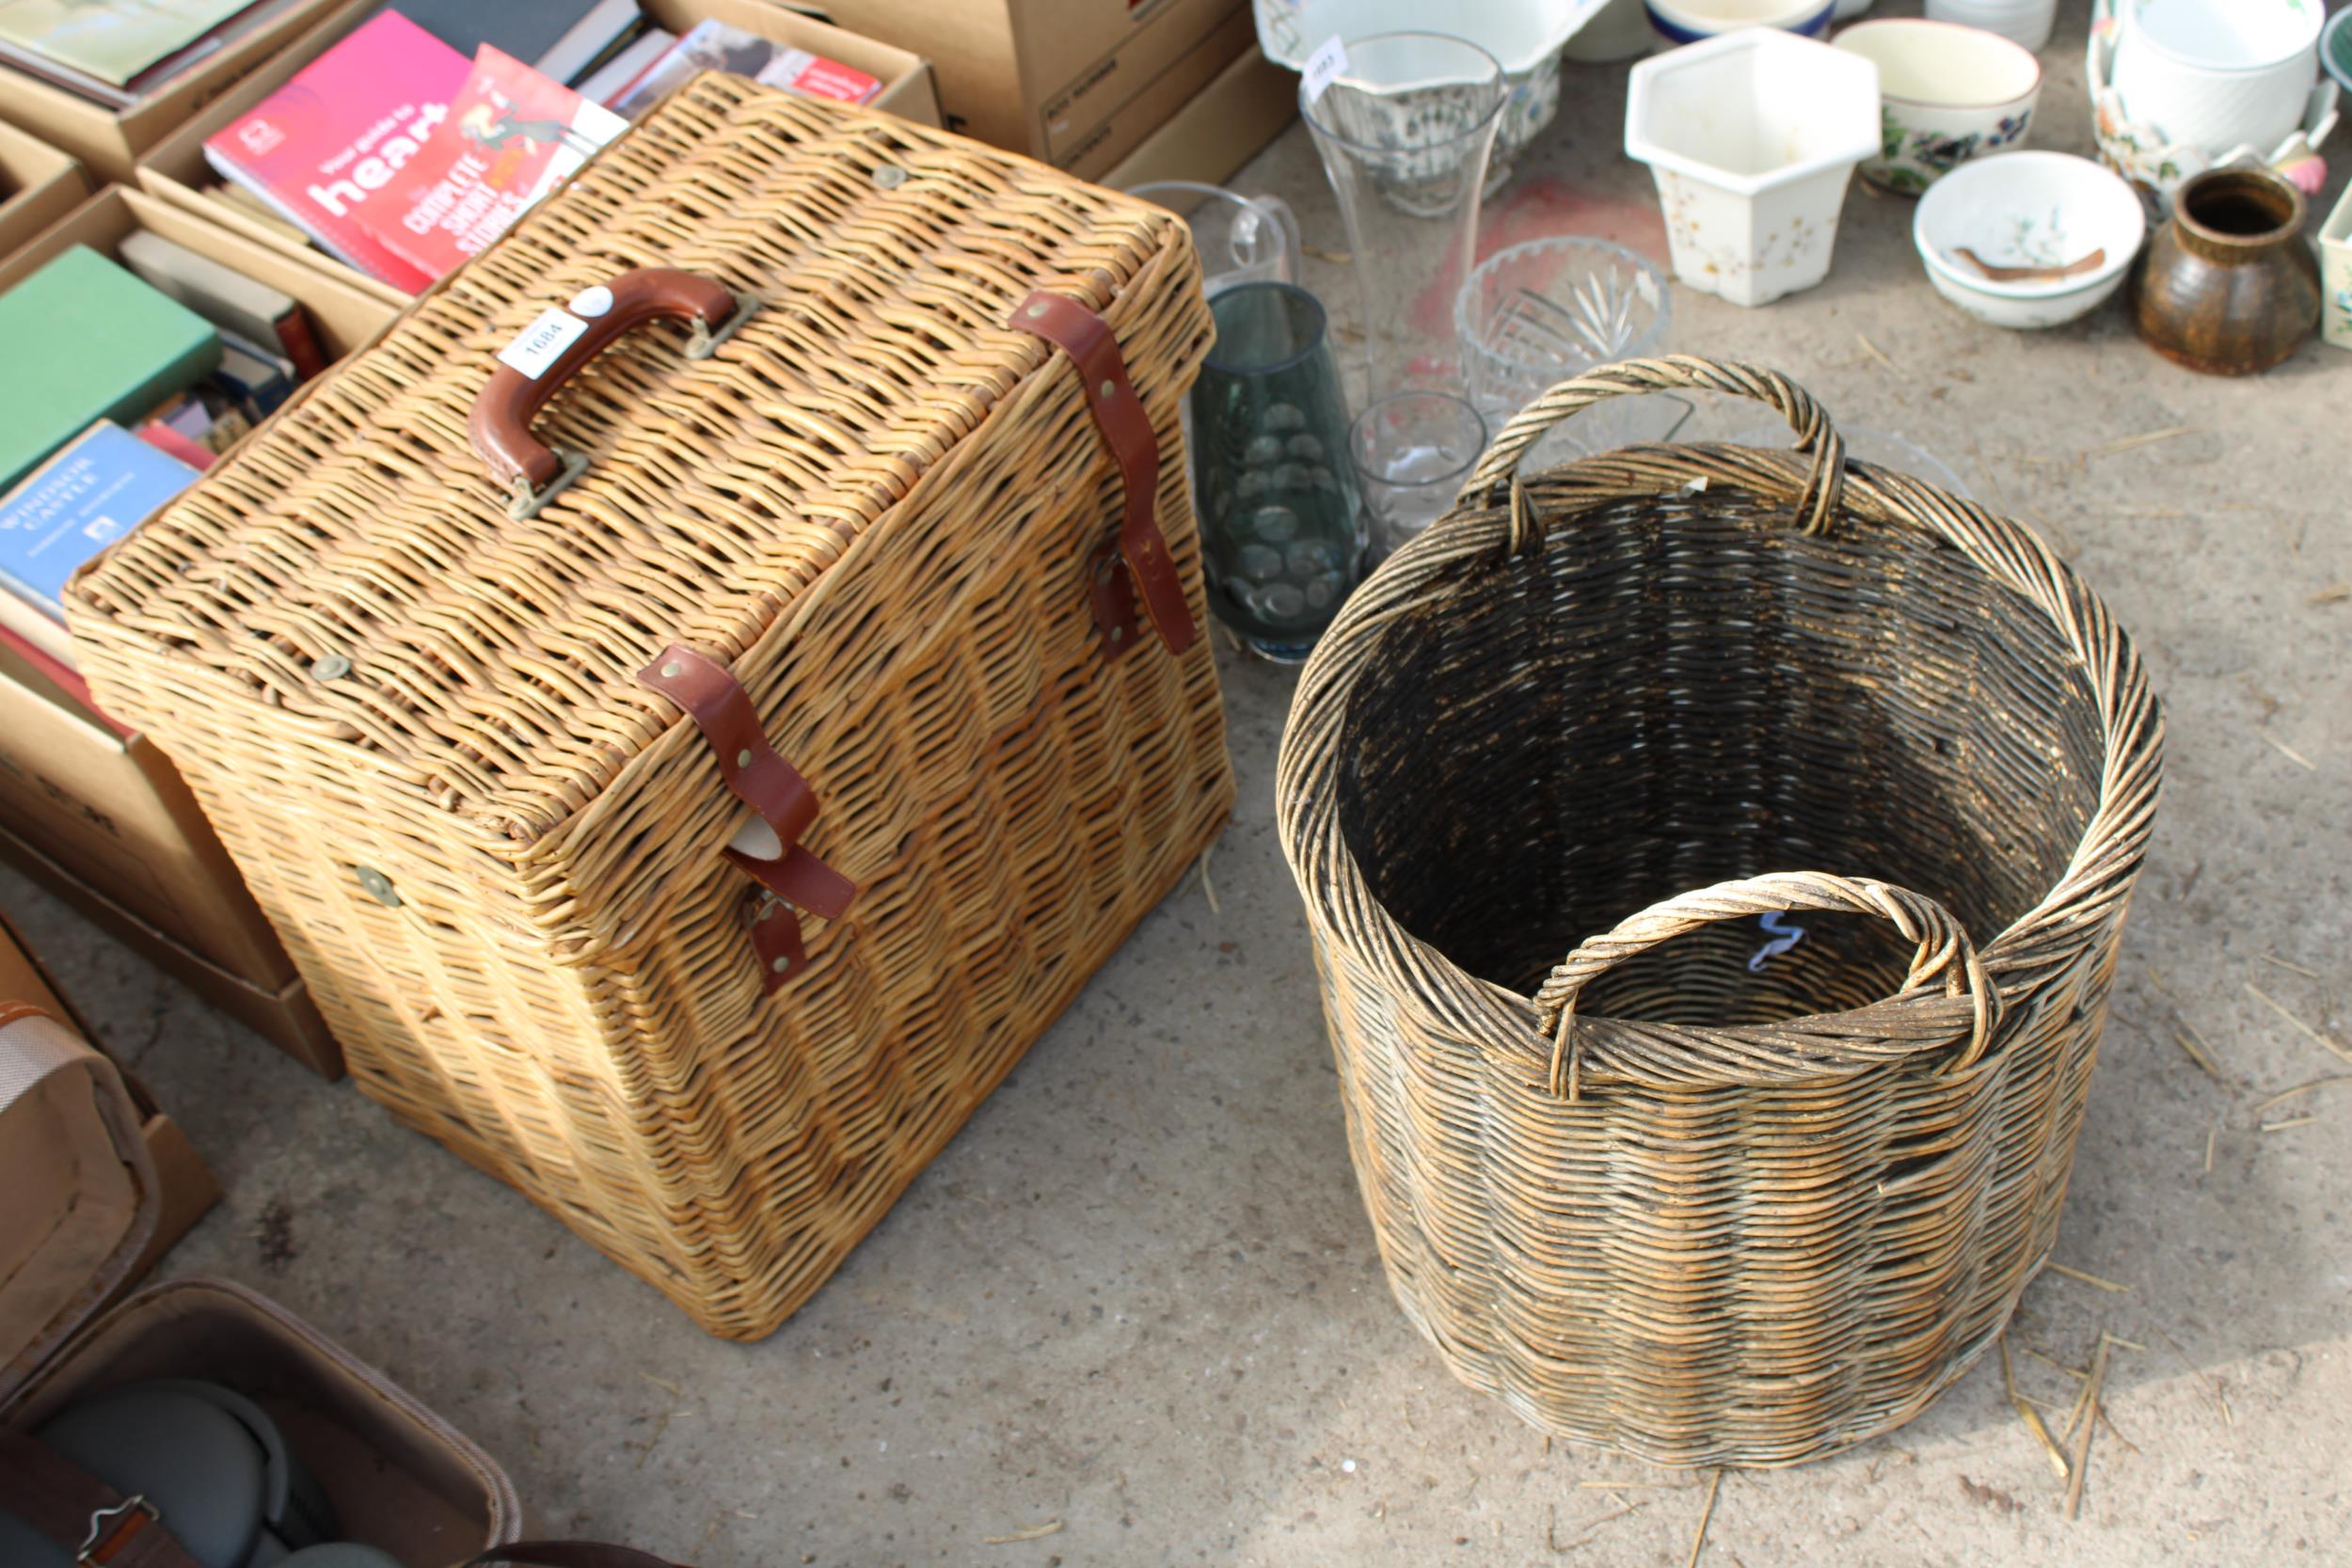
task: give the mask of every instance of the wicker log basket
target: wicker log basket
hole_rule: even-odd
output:
[[[2161,720],[2137,656],[2099,599],[2029,531],[1931,485],[1855,462],[1808,395],[1769,372],[1683,357],[1613,365],[1557,387],[1508,425],[1449,516],[1394,557],[1351,601],[1305,670],[1281,749],[1279,831],[1307,905],[1358,1175],[1395,1294],[1455,1374],[1549,1433],[1676,1465],[1776,1465],[1819,1458],[1913,1418],[1994,1342],[2054,1241],[2126,909],[2159,794]],[[1677,388],[1739,393],[1773,405],[1800,436],[1795,452],[1721,446],[1642,446],[1515,479],[1519,457],[1553,423],[1603,398]]]

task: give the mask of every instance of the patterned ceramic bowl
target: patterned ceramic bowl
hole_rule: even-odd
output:
[[[2123,179],[2090,160],[2056,152],[2022,151],[1966,164],[1934,184],[1923,197],[1915,214],[1914,240],[1932,284],[1948,301],[1990,325],[2024,329],[2056,326],[2088,313],[2117,293],[2138,252],[2148,227],[2138,198]]]
[[[1950,24],[1911,19],[1862,23],[1838,34],[1835,46],[1872,59],[1880,68],[1883,150],[1860,165],[1862,176],[1883,188],[1915,196],[1966,159],[2024,145],[2042,87],[2042,71],[2033,54],[1997,34]]]

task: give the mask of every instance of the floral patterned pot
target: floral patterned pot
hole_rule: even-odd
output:
[[[1972,27],[1912,18],[1858,24],[1837,35],[1836,47],[1871,60],[1878,67],[1882,107],[1882,143],[1878,152],[1861,163],[1862,176],[1883,188],[1915,196],[1966,159],[2024,145],[2043,80],[2040,63],[2030,52],[1996,34]]]
[[[1783,31],[1756,28],[1693,44],[1642,61],[1632,70],[1626,135],[1628,155],[1650,166],[1660,192],[1676,275],[1686,285],[1743,306],[1758,306],[1821,282],[1829,271],[1837,224],[1853,166],[1880,148],[1877,68],[1855,55]]]

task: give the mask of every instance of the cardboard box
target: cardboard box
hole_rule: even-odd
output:
[[[1221,185],[1280,135],[1296,116],[1297,73],[1269,62],[1255,43],[1198,95],[1101,178],[1101,184],[1122,191],[1145,183],[1176,181]]]
[[[326,1077],[341,1076],[341,1056],[284,950],[174,768],[144,736],[118,728],[91,706],[77,679],[0,642],[0,849],[221,1008],[247,1023]],[[305,306],[325,353],[338,358],[372,338],[398,314],[392,306],[287,254],[226,231],[151,196],[112,185],[0,264],[0,291],[12,285],[75,243],[109,253],[134,230],[148,229],[284,292]]]
[[[139,155],[343,0],[296,0],[282,12],[271,17],[200,63],[180,73],[164,88],[132,107],[118,110],[89,101],[45,82],[0,66],[0,118],[25,129],[52,146],[75,155],[100,181],[129,180]]]
[[[903,47],[923,49],[933,59],[947,128],[1039,158],[1084,178],[1098,179],[1112,168],[1255,44],[1255,26],[1248,0],[793,0],[845,27]]]
[[[139,1291],[101,1313],[141,1277],[157,1221],[162,1180],[135,1130],[135,1115],[114,1067],[60,1025],[36,1012],[0,1016],[0,1172],[12,1199],[0,1212],[0,1423],[28,1431],[79,1398],[138,1381],[193,1377],[222,1386],[262,1407],[327,1499],[340,1538],[374,1545],[405,1568],[441,1568],[517,1538],[522,1513],[509,1479],[488,1454],[370,1367],[267,1298],[223,1281],[183,1278]]]
[[[218,179],[203,155],[203,142],[263,101],[371,14],[375,0],[351,0],[157,144],[138,161],[137,181],[146,191],[246,237],[290,255],[388,303],[405,308],[411,296],[345,266],[325,251],[293,238],[230,203],[202,193]],[[770,39],[803,48],[866,72],[885,83],[873,106],[927,125],[943,123],[931,69],[921,55],[850,33],[763,0],[641,0],[641,10],[653,24],[681,35],[699,21],[714,19]]]
[[[325,1079],[338,1080],[344,1071],[341,1049],[299,977],[272,989],[227,970],[168,936],[75,876],[72,871],[0,824],[0,854],[131,949],[193,990],[211,1006],[246,1025]]]
[[[87,176],[75,158],[5,122],[0,122],[0,258],[5,258],[83,201],[90,194]]]
[[[146,1242],[135,1271],[145,1273],[220,1199],[220,1188],[182,1130],[161,1109],[144,1082],[118,1061],[116,1065],[137,1121],[140,1138],[156,1171],[158,1208],[155,1228]],[[72,1029],[97,1049],[103,1050],[71,1000],[62,993],[22,937],[0,911],[0,1008],[14,1004],[31,1005]]]

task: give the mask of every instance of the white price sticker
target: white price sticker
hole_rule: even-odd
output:
[[[1334,34],[1319,45],[1306,62],[1303,72],[1304,88],[1310,104],[1317,103],[1328,87],[1347,69],[1347,57],[1343,42]]]
[[[497,358],[535,382],[587,329],[587,322],[561,308],[549,307],[498,353]]]

